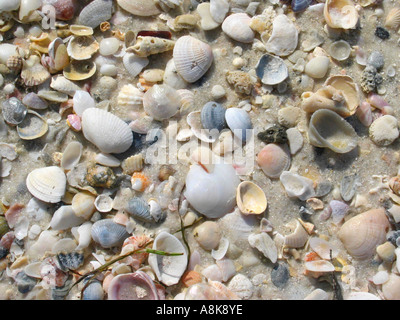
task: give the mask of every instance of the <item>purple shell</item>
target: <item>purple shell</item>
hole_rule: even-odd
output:
[[[292,9],[294,12],[298,12],[306,10],[310,5],[312,2],[312,0],[292,0],[291,5]]]
[[[32,92],[30,93],[29,93],[22,99],[23,104],[32,109],[40,110],[47,109],[48,105],[48,103],[44,100],[39,97],[36,93]]]

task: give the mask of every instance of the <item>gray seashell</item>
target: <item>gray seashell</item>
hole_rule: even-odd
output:
[[[229,128],[231,129],[235,136],[239,138],[242,142],[246,142],[249,137],[248,130],[253,130],[252,124],[250,118],[248,114],[244,109],[236,108],[231,108],[226,111],[225,116],[226,122]]]
[[[94,223],[91,230],[91,235],[93,240],[99,244],[104,248],[110,248],[121,245],[123,242],[129,235],[126,230],[125,226],[116,223],[111,219],[103,219]]]
[[[331,192],[332,188],[332,183],[329,181],[323,181],[317,185],[315,193],[315,197],[319,198],[324,196]]]
[[[30,92],[23,98],[22,103],[26,106],[32,109],[41,110],[47,109],[48,107],[48,103],[44,100],[39,97],[36,93],[32,92]]]
[[[135,197],[128,202],[126,210],[133,217],[145,222],[154,222],[154,220],[151,214],[150,213],[150,206],[145,200],[141,198]]]
[[[112,11],[113,1],[111,0],[95,0],[90,3],[85,7],[82,10],[78,18],[79,24],[91,27],[93,29],[97,27],[103,22],[111,19],[112,15]]]
[[[37,284],[37,280],[27,275],[26,275],[24,271],[20,271],[15,277],[15,281],[17,284],[17,288],[19,292],[23,294],[26,293],[30,292],[35,286]]]
[[[83,291],[82,300],[103,300],[104,296],[104,291],[102,285],[99,281],[95,280],[92,280]]]
[[[340,186],[340,192],[342,197],[344,201],[349,201],[354,197],[358,180],[358,178],[357,173],[353,175],[345,176],[342,180]]]
[[[51,289],[51,296],[52,300],[64,300],[67,295],[69,294],[70,290],[70,289],[73,284],[72,280],[67,280],[63,286],[62,287],[58,287],[56,286]]]
[[[81,266],[83,265],[84,261],[84,256],[82,253],[76,252],[71,252],[69,253],[58,253],[57,258],[58,262],[61,269],[62,270],[66,272],[70,270],[76,270]]]
[[[271,272],[271,280],[274,285],[279,288],[283,288],[289,279],[290,275],[288,268],[283,264],[277,263],[274,267]]]
[[[225,118],[226,109],[222,107],[222,105],[218,103],[212,101],[205,104],[201,112],[201,120],[203,127],[204,128],[209,130],[216,129],[220,131],[227,127],[226,121]]]
[[[17,125],[21,123],[25,118],[26,115],[28,111],[26,106],[18,99],[14,97],[11,98],[3,102],[2,107],[3,105],[2,111],[3,117],[6,122],[11,125]]]
[[[278,84],[282,82],[289,76],[288,69],[284,61],[280,58],[276,56],[268,54],[266,54],[261,57],[256,67],[256,72],[257,76],[261,79],[262,83],[269,85],[274,85]]]
[[[343,40],[333,42],[330,46],[329,49],[330,56],[334,59],[338,61],[342,61],[346,60],[350,56],[352,48],[348,42]]]
[[[383,68],[384,64],[384,58],[383,54],[378,51],[373,51],[369,56],[367,62],[368,65],[371,65],[377,69],[378,71]]]

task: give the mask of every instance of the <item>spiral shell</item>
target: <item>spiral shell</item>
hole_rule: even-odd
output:
[[[126,52],[132,52],[141,57],[145,57],[156,54],[161,53],[172,50],[175,44],[175,41],[170,40],[157,37],[148,36],[142,37],[144,36],[138,36],[137,40],[134,46],[128,48]]]

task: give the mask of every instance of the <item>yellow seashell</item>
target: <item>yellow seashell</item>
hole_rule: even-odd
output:
[[[248,181],[243,181],[245,182],[240,183],[238,187],[236,196],[237,204],[241,212],[246,215],[251,214],[262,214],[266,210],[267,206],[267,200],[264,191],[258,186],[252,182]]]
[[[400,7],[395,7],[391,9],[386,17],[384,26],[387,28],[391,29],[396,30],[400,27]]]

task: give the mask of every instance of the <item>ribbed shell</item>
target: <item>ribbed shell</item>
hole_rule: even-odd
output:
[[[143,95],[145,94],[136,87],[131,84],[127,84],[122,87],[119,93],[117,98],[118,104],[119,107],[134,109],[136,112],[143,104]]]
[[[212,101],[205,104],[201,112],[201,121],[204,128],[209,130],[216,129],[219,131],[221,131],[228,126],[227,125],[225,119],[225,115],[226,109],[220,104]]]
[[[109,20],[112,16],[112,12],[113,0],[95,0],[90,3],[85,7],[82,10],[79,16],[78,21],[79,19],[79,24],[91,27],[93,29],[100,25],[103,22]]]
[[[98,221],[93,224],[91,231],[91,235],[93,240],[98,243],[104,248],[109,248],[122,245],[123,242],[129,235],[126,230],[125,226],[116,223],[110,219],[104,219]]]
[[[150,213],[150,206],[145,200],[141,198],[135,197],[128,202],[127,206],[126,211],[130,214],[135,218],[145,222],[154,222],[154,220]]]
[[[225,114],[225,119],[228,126],[236,136],[244,142],[249,138],[248,131],[252,129],[252,125],[251,120],[248,114],[244,109],[236,108],[229,108]]]
[[[104,296],[103,286],[102,285],[99,281],[95,280],[93,281],[91,281],[85,289],[84,289],[82,297],[82,300],[103,300]]]
[[[122,153],[129,149],[133,142],[133,138],[132,131],[126,123],[116,116],[104,110],[96,108],[91,108],[84,111],[82,115],[82,128],[85,138],[97,146],[103,153]]]
[[[385,27],[388,28],[395,30],[399,28],[400,26],[400,7],[395,7],[391,9],[386,17],[385,22]]]
[[[291,159],[288,151],[282,147],[278,145],[274,144],[269,144],[263,148],[259,153],[257,157],[257,162],[258,164],[266,175],[271,178],[278,178],[282,172],[289,169],[291,163]]]
[[[176,41],[173,53],[173,57],[177,71],[186,82],[193,83],[200,79],[209,69],[214,59],[211,47],[207,44],[191,36],[183,36]]]
[[[118,5],[122,8],[130,13],[131,13],[138,16],[148,16],[157,15],[161,12],[158,8],[155,3],[155,1],[143,0],[117,0]]]

